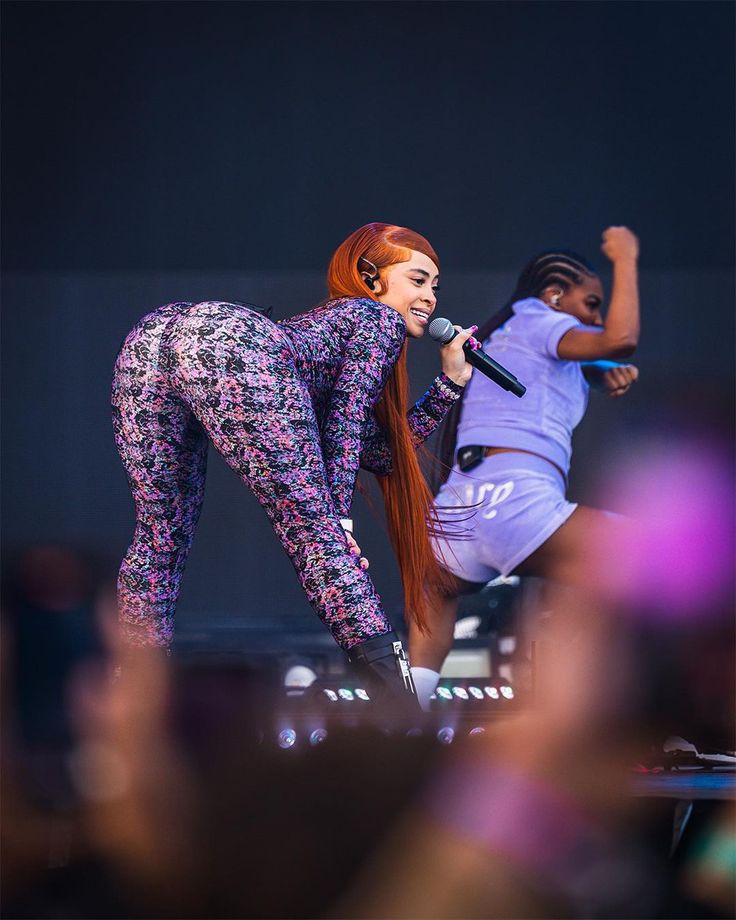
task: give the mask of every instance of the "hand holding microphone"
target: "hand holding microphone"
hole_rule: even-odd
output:
[[[526,388],[520,381],[477,346],[472,338],[468,335],[462,346],[465,358],[468,363],[503,388],[518,397],[522,397],[526,393]],[[431,338],[443,345],[447,345],[459,335],[458,331],[448,319],[441,317],[437,317],[430,322],[428,331]]]
[[[465,328],[453,326],[454,334],[450,342],[440,350],[442,372],[455,383],[464,387],[470,379],[472,372],[472,367],[467,363],[464,350],[466,344],[470,347],[480,347],[473,337],[473,333],[477,330],[476,326]]]

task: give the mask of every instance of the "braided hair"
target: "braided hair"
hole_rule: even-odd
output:
[[[558,286],[564,291],[575,285],[581,284],[586,277],[595,277],[596,273],[590,264],[582,257],[566,249],[546,250],[532,258],[522,270],[513,293],[505,305],[488,319],[474,335],[481,343],[513,316],[513,306],[516,302],[531,297],[539,297],[549,286]],[[436,491],[446,479],[453,464],[456,438],[464,397],[464,392],[448,413],[440,429],[438,448],[439,462],[435,467],[433,485]]]

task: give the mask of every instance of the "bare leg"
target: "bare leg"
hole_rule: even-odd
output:
[[[482,588],[483,584],[475,584],[452,576],[454,592],[442,598],[428,613],[429,634],[420,632],[414,623],[410,623],[409,634],[411,668],[420,705],[425,710],[429,708],[431,695],[435,691],[444,661],[452,648],[459,597],[461,594],[474,593]]]
[[[458,605],[458,595],[441,598],[439,605],[428,610],[428,624],[431,632],[428,634],[420,632],[416,625],[412,622],[409,628],[409,642],[410,660],[413,667],[420,667],[439,672],[446,657],[453,645],[454,629]]]
[[[549,537],[541,546],[516,568],[514,574],[550,578],[572,585],[585,585],[591,574],[591,553],[599,548],[602,541],[611,546],[612,555],[618,542],[617,535],[624,523],[623,519],[614,514],[585,506],[579,506],[562,526]]]
[[[621,519],[612,514],[580,505],[565,523],[517,568],[514,574],[547,578],[578,585],[585,583],[590,573],[588,554],[603,538],[615,548],[617,531],[621,526]],[[452,647],[459,595],[478,591],[483,586],[455,578],[456,593],[442,599],[436,608],[428,612],[430,635],[422,634],[412,623],[409,630],[410,660],[413,668],[423,668],[439,673]]]

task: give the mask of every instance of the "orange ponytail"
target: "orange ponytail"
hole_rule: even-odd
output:
[[[391,450],[392,470],[388,475],[376,475],[383,494],[388,530],[403,582],[406,614],[422,632],[427,632],[427,605],[447,590],[449,577],[437,562],[431,548],[428,534],[438,526],[431,493],[421,469],[407,419],[409,391],[405,341],[381,398],[375,408],[376,419],[385,433]],[[372,265],[378,270],[409,259],[411,250],[423,253],[439,267],[438,256],[425,238],[407,228],[381,223],[372,223],[359,228],[338,247],[328,266],[327,283],[329,297],[366,297],[376,300],[386,291],[381,280],[372,291],[368,289],[361,272],[372,272]]]

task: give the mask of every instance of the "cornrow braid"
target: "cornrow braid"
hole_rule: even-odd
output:
[[[543,252],[529,262],[523,270],[517,282],[517,286],[511,302],[531,296],[537,296],[547,287],[553,284],[560,284],[564,289],[573,284],[581,284],[584,277],[594,275],[593,269],[582,257],[565,250]]]
[[[596,273],[592,267],[583,257],[569,250],[555,249],[540,253],[528,262],[519,276],[513,293],[505,305],[488,319],[474,335],[481,343],[513,316],[513,304],[530,297],[539,297],[546,288],[556,284],[565,291],[570,287],[582,283],[585,277],[594,277]],[[438,447],[439,462],[433,468],[432,485],[436,492],[448,476],[454,460],[456,436],[464,399],[464,392],[450,410],[440,428]]]

